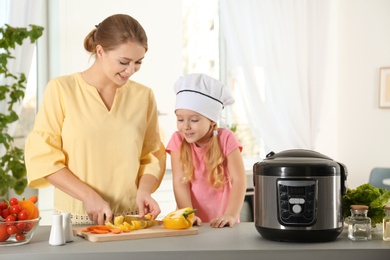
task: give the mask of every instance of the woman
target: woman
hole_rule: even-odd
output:
[[[118,14],[107,18],[93,29],[84,40],[84,48],[95,57],[94,63],[85,71],[52,79],[48,83],[43,100],[38,112],[33,130],[28,137],[25,152],[25,156],[29,186],[33,188],[42,188],[51,184],[55,186],[54,195],[54,207],[57,212],[71,212],[73,224],[104,224],[105,220],[111,221],[114,214],[138,214],[142,216],[149,213],[155,218],[161,212],[158,203],[151,197],[151,193],[159,186],[165,171],[165,152],[159,136],[157,112],[156,104],[152,90],[128,79],[140,69],[143,58],[148,48],[146,33],[138,21],[128,15]]]

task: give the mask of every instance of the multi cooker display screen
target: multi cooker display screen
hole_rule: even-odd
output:
[[[305,195],[305,187],[290,187],[292,186],[288,187],[289,192],[287,192],[291,195]]]

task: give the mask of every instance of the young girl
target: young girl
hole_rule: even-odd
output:
[[[233,104],[234,100],[226,91],[220,82],[204,74],[190,74],[179,78],[175,84],[176,101],[175,112],[177,119],[177,131],[173,135],[167,146],[167,151],[171,156],[174,193],[178,208],[191,207],[197,209],[194,224],[200,225],[204,222],[209,222],[212,227],[220,228],[226,226],[232,227],[239,220],[239,216],[244,200],[246,189],[246,178],[241,153],[242,147],[233,133],[229,129],[218,128],[217,123],[221,112],[225,105]]]

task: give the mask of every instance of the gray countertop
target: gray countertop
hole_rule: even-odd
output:
[[[373,234],[373,240],[364,242],[353,242],[347,239],[345,230],[335,241],[322,243],[294,243],[270,241],[263,239],[256,229],[253,222],[239,223],[233,228],[214,229],[205,224],[199,228],[198,234],[185,236],[106,242],[90,242],[79,237],[75,237],[73,242],[60,246],[50,246],[48,243],[50,231],[50,226],[39,226],[36,230],[33,238],[28,244],[9,247],[0,247],[0,259],[24,259],[104,259],[156,259],[160,260],[167,259],[171,260],[176,259],[184,260],[195,259],[279,259],[313,259],[318,260],[327,259],[349,259],[360,260],[389,259],[390,253],[390,243],[382,240],[381,233]]]

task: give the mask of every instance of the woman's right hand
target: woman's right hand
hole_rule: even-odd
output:
[[[104,225],[105,221],[111,221],[112,219],[112,212],[110,207],[108,203],[104,200],[96,193],[92,197],[87,200],[84,200],[84,206],[89,219],[98,225]]]
[[[63,168],[58,171],[50,175],[45,177],[47,181],[69,195],[83,202],[86,211],[90,220],[99,225],[103,225],[106,220],[111,222],[112,218],[112,212],[110,207],[108,203],[93,189],[88,185],[75,176],[68,168]]]

